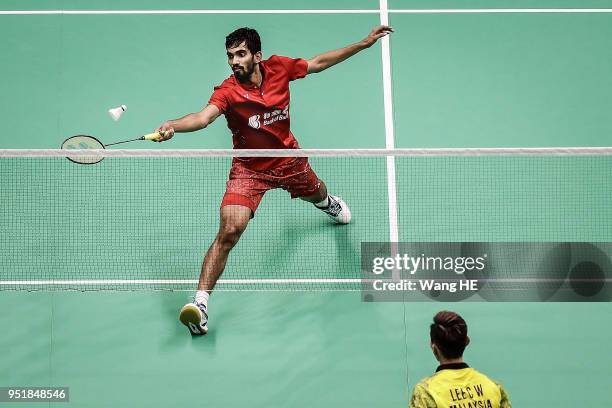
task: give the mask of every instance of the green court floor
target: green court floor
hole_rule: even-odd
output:
[[[210,407],[276,406],[406,406],[409,394],[408,388],[436,368],[428,344],[428,323],[433,313],[446,308],[457,310],[469,321],[472,342],[465,355],[469,363],[504,383],[516,406],[594,406],[606,396],[608,358],[601,351],[612,338],[608,331],[593,331],[594,323],[608,320],[609,304],[457,303],[361,303],[358,293],[253,293],[217,292],[212,309],[211,332],[205,337],[191,338],[176,319],[176,308],[188,299],[184,293],[152,292],[88,292],[2,293],[0,300],[5,311],[0,321],[7,330],[0,338],[0,345],[4,351],[1,382],[10,385],[70,385],[71,406],[85,407],[114,406],[188,406],[196,401]],[[560,392],[560,385],[582,392]]]
[[[82,407],[156,407],[200,405],[210,407],[406,407],[414,383],[436,370],[428,343],[428,323],[442,309],[456,310],[468,320],[472,342],[466,353],[467,362],[504,384],[515,406],[596,407],[607,399],[611,358],[604,352],[612,334],[605,324],[612,309],[608,303],[363,303],[357,291],[297,291],[215,292],[211,299],[211,332],[203,338],[192,338],[176,318],[191,292],[146,291],[0,291],[0,351],[0,386],[69,386],[71,403],[50,405]],[[275,54],[307,58],[361,39],[381,20],[378,12],[358,14],[38,15],[0,15],[0,35],[4,40],[0,61],[2,115],[10,131],[0,132],[0,148],[57,148],[65,137],[80,133],[94,134],[109,141],[149,132],[165,120],[201,109],[216,85],[229,75],[223,48],[224,36],[239,26],[256,27],[262,36],[264,57]],[[396,147],[498,147],[609,146],[612,14],[392,14],[391,65]],[[540,174],[529,173],[529,160],[507,167],[501,159],[478,164],[464,161],[397,162],[399,240],[526,240],[611,241],[610,183],[590,176],[608,172],[610,161],[572,163],[572,174],[558,173],[554,164],[538,163]],[[346,228],[330,225],[303,202],[289,201],[285,192],[270,192],[231,258],[224,278],[300,276],[300,264],[331,277],[358,277],[360,242],[389,240],[386,161],[368,158],[359,164],[315,159],[312,164],[332,189],[345,197],[358,217]],[[381,45],[376,45],[335,68],[292,83],[292,130],[304,148],[385,148],[385,130]],[[151,234],[134,238],[161,242],[159,251],[151,246],[112,269],[118,278],[154,271],[195,280],[201,257],[217,229],[217,210],[223,189],[224,166],[214,166],[202,199],[175,218],[145,212],[137,216]],[[44,221],[56,215],[44,202],[25,201],[44,215],[36,222],[3,220],[3,262],[18,260],[27,276],[44,275],[49,256],[69,250],[53,236],[41,239],[36,230],[51,231]],[[188,149],[231,148],[231,138],[223,117],[203,132],[180,135],[165,144],[135,144],[129,148]],[[2,10],[107,9],[144,9],[140,2],[55,0],[44,3],[3,1]],[[259,9],[379,9],[379,1],[335,1],[257,2]],[[253,2],[156,1],[148,2],[146,9],[253,9]],[[492,7],[489,1],[396,1],[388,1],[391,9]],[[530,1],[496,2],[495,7],[612,7],[612,1]],[[25,185],[60,190],[63,183],[53,176],[67,171],[55,168],[46,175],[30,177]],[[461,175],[470,177],[483,201],[476,203],[454,190]],[[563,188],[544,195],[541,182],[552,189],[561,179],[590,193],[585,197],[565,194]],[[126,103],[129,109],[118,124],[109,120],[106,109]],[[23,197],[1,195],[2,208],[24,209]],[[126,173],[107,159],[96,171],[119,175]],[[521,184],[519,196],[503,197],[504,182]],[[176,247],[162,240],[165,227],[184,240]],[[110,253],[122,246],[114,237],[98,235]],[[31,246],[24,254],[9,245],[25,237]],[[99,271],[82,266],[77,276],[81,280]],[[150,192],[163,187],[149,180]],[[312,264],[326,261],[327,270]],[[77,229],[63,228],[67,236]]]

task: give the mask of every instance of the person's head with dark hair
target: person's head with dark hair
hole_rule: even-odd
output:
[[[225,45],[228,59],[228,63],[236,78],[241,82],[246,82],[256,70],[262,59],[261,42],[259,35],[256,30],[246,27],[235,30],[226,37]]]
[[[441,363],[458,362],[462,362],[463,353],[470,340],[468,336],[468,328],[466,322],[461,316],[454,312],[448,311],[441,311],[434,316],[433,322],[430,326],[430,337],[432,350],[437,359]]]

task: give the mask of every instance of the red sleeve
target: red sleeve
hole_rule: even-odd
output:
[[[229,108],[229,95],[227,89],[219,87],[215,87],[212,95],[210,98],[208,103],[217,106],[222,114],[226,112]]]
[[[306,60],[299,58],[295,59],[283,56],[279,56],[275,55],[274,58],[285,68],[287,72],[289,77],[289,81],[291,81],[302,78],[306,77],[308,67],[308,63]]]

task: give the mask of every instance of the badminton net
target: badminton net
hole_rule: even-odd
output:
[[[230,257],[216,290],[359,290],[361,242],[465,242],[612,241],[612,182],[612,148],[570,148],[566,149],[436,149],[252,151],[213,150],[120,150],[86,151],[87,155],[101,155],[105,159],[94,165],[80,165],[67,160],[67,156],[83,155],[83,151],[41,150],[0,150],[0,290],[138,290],[194,290],[204,255],[219,227],[219,208],[233,156],[308,156],[310,164],[331,193],[342,197],[350,207],[354,218],[349,225],[335,225],[325,214],[302,200],[292,200],[284,190],[269,190]]]

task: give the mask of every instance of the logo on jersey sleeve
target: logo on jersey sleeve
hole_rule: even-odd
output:
[[[259,129],[261,126],[259,119],[260,121],[260,115],[254,115],[250,117],[249,116],[248,122],[249,126],[255,129]]]

